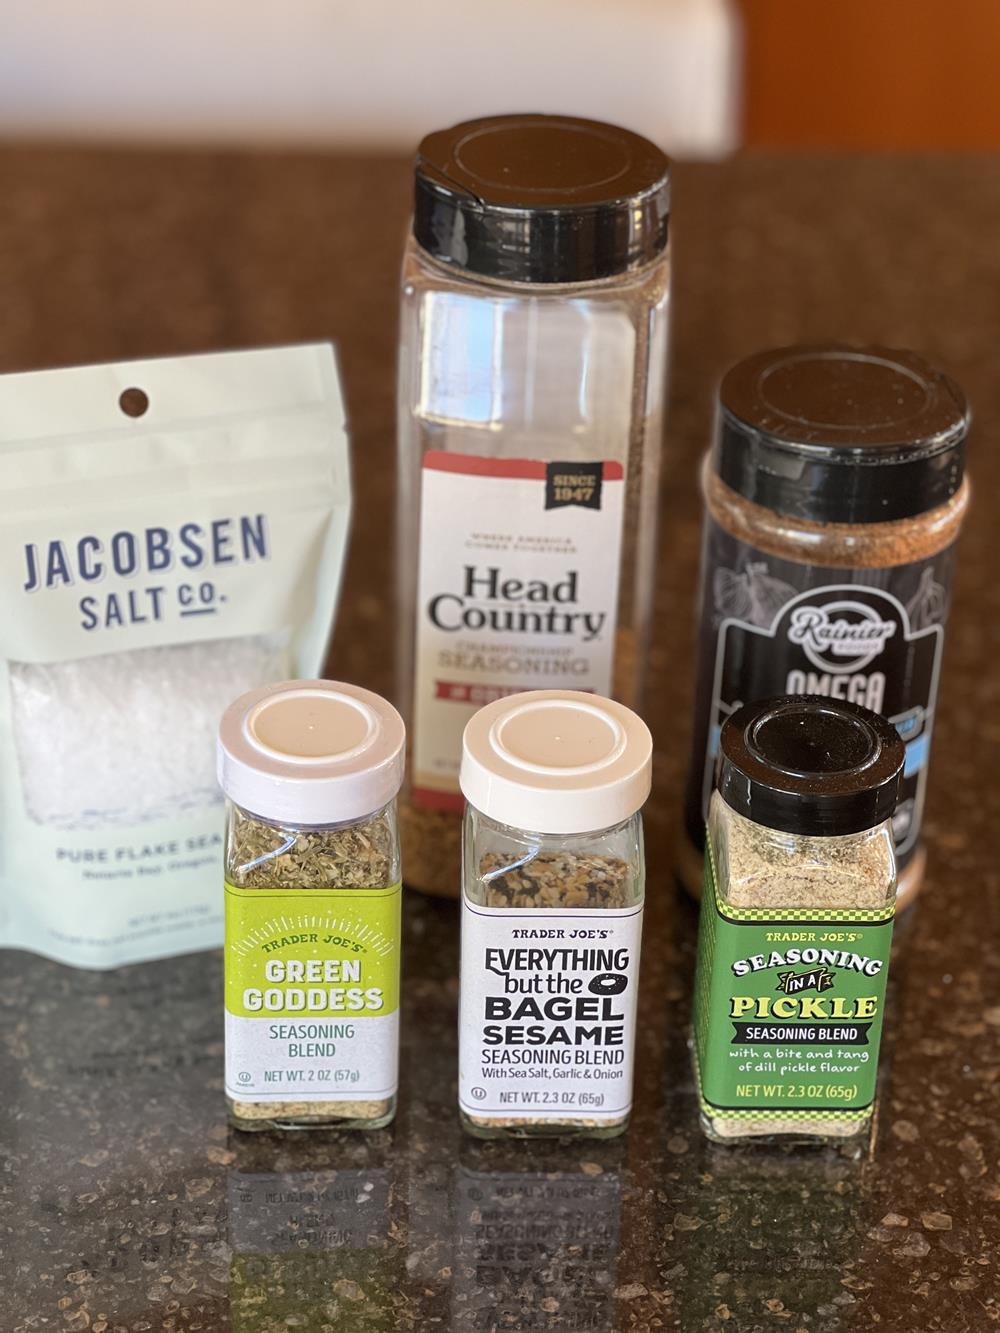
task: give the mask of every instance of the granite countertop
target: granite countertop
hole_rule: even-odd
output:
[[[674,360],[649,715],[657,743],[655,796],[648,813],[650,884],[635,1118],[626,1139],[602,1145],[483,1146],[462,1138],[455,1115],[456,907],[411,896],[406,909],[403,1077],[397,1123],[369,1137],[240,1135],[227,1129],[223,1108],[221,965],[214,953],[102,973],[77,972],[26,954],[6,953],[0,977],[1,1330],[246,1330],[625,1329],[961,1332],[999,1323],[1000,989],[996,759],[1000,737],[1000,585],[994,577],[1000,458],[991,442],[1000,414],[1000,158],[754,156],[676,171]],[[696,914],[674,889],[670,866],[690,724],[693,596],[699,525],[695,463],[709,432],[713,384],[727,363],[765,344],[830,336],[919,348],[966,386],[978,415],[970,462],[977,496],[961,549],[929,796],[927,890],[902,927],[876,1142],[864,1153],[718,1148],[700,1138],[685,1043]],[[396,159],[7,148],[0,155],[0,370],[329,337],[340,346],[357,464],[357,519],[331,670],[377,689],[389,689],[393,383],[397,271],[407,209],[407,165]]]

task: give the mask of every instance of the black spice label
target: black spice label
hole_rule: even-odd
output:
[[[918,842],[952,568],[952,547],[924,561],[878,569],[837,569],[795,562],[767,555],[736,539],[709,520],[704,551],[699,679],[694,748],[689,780],[687,818],[690,837],[699,844],[713,782],[720,731],[727,716],[745,702],[783,693],[806,693],[854,702],[884,715],[896,725],[907,748],[900,802],[894,821],[898,855],[904,865]]]
[[[604,469],[605,465],[602,461],[570,463],[549,462],[546,466],[546,481],[545,510],[574,505],[597,510],[601,509]]]

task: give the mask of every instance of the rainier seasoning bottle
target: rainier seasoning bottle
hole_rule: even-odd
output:
[[[405,731],[397,711],[375,694],[352,685],[316,680],[269,685],[243,695],[224,713],[219,732],[218,773],[227,801],[225,856],[225,1090],[232,1125],[242,1129],[379,1128],[393,1119],[397,1090],[401,875],[395,801],[403,776]]]
[[[707,511],[702,562],[702,603],[695,723],[680,870],[686,886],[697,893],[701,882],[703,833],[721,725],[739,703],[781,693],[810,693],[859,703],[892,719],[906,744],[906,766],[894,827],[900,866],[899,903],[904,906],[918,890],[924,866],[920,826],[954,558],[954,546],[969,499],[963,459],[970,413],[959,386],[913,353],[826,345],[765,351],[735,365],[721,381],[716,437],[702,472]]]
[[[473,121],[425,137],[417,155],[413,227],[403,267],[399,388],[399,692],[411,726],[410,780],[400,803],[408,886],[454,895],[458,892],[461,800],[458,782],[462,729],[478,706],[522,690],[549,687],[589,690],[636,706],[649,626],[667,343],[669,162],[652,143],[626,130],[591,121],[540,115],[509,115]]]
[[[581,692],[537,691],[498,700],[476,713],[464,732],[461,783],[467,802],[464,825],[459,1077],[459,1106],[464,1129],[479,1137],[569,1135],[605,1138],[624,1132],[630,1114],[644,884],[641,808],[650,790],[652,741],[646,724],[624,705]]]
[[[694,998],[694,1052],[703,1128],[716,1141],[785,1134],[840,1139],[866,1130],[873,1110],[896,891],[892,822],[904,760],[904,744],[890,722],[861,706],[815,697],[785,696],[741,706],[722,726],[717,789],[710,806]]]

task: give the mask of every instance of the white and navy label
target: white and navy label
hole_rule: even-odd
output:
[[[628,1114],[631,1104],[643,905],[597,910],[487,908],[463,900],[461,965],[459,1103],[467,1115],[516,1121],[585,1120],[598,1124],[617,1121]]]

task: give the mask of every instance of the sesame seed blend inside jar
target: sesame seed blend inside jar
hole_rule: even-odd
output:
[[[377,1128],[388,1124],[395,1112],[398,1065],[401,871],[395,804],[403,773],[404,726],[397,712],[380,697],[355,686],[316,680],[271,685],[242,696],[224,713],[219,734],[219,780],[227,798],[225,865],[225,1088],[231,1123],[240,1129]]]
[[[746,701],[784,693],[818,694],[866,706],[894,721],[907,748],[906,769],[894,825],[899,861],[899,906],[905,906],[919,890],[925,859],[920,830],[956,543],[970,495],[963,462],[970,413],[960,387],[912,352],[822,345],[764,351],[735,365],[721,381],[716,435],[702,472],[706,511],[702,567],[702,604],[695,723],[679,869],[687,889],[700,891],[704,829],[721,727],[729,713]]]
[[[537,691],[493,702],[471,718],[464,735],[460,785],[465,796],[460,1011],[459,1104],[464,1129],[478,1137],[561,1135],[609,1138],[626,1130],[630,1111],[644,886],[641,810],[650,790],[652,742],[647,726],[626,706],[583,692]]]
[[[904,745],[893,725],[863,707],[812,696],[784,696],[741,707],[722,727],[717,787],[710,804],[694,998],[693,1047],[703,1127],[710,1138],[721,1141],[778,1136],[841,1140],[867,1131],[873,1115],[896,892],[896,866],[892,828],[904,760]]]

